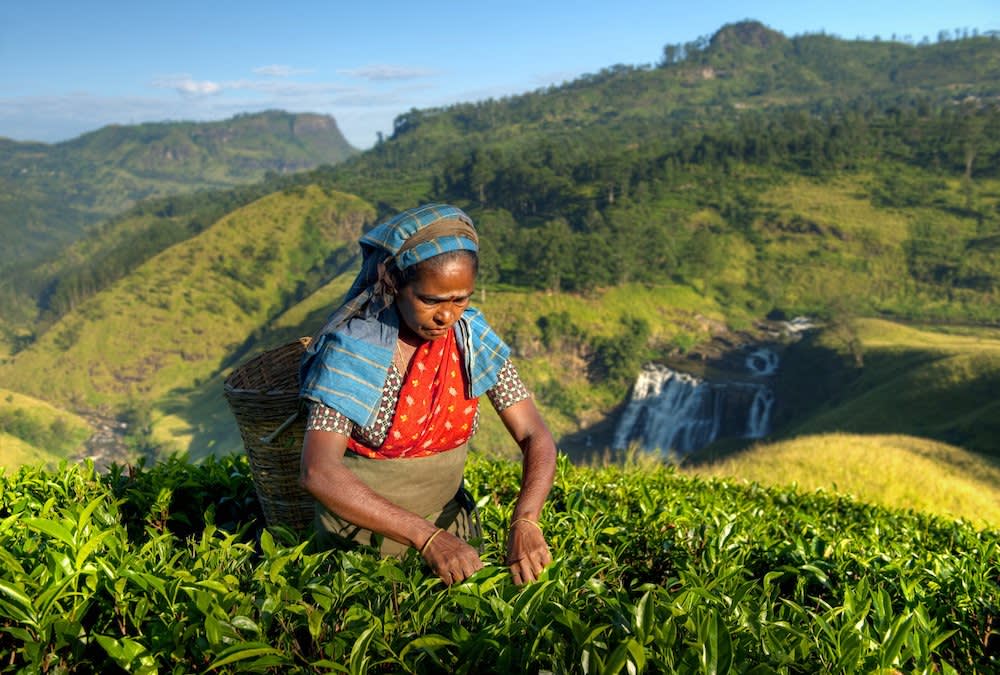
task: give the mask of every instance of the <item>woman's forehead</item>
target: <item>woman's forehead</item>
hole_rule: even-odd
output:
[[[467,256],[450,256],[446,259],[439,261],[432,260],[420,265],[417,269],[417,273],[414,282],[422,287],[449,287],[453,288],[468,286],[474,284],[476,275],[473,261]]]

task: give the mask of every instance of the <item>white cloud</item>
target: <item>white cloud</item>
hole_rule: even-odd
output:
[[[179,75],[177,76],[169,76],[158,78],[153,82],[154,86],[162,88],[174,89],[183,95],[194,96],[201,96],[219,94],[223,89],[223,85],[219,83],[206,80],[198,81],[187,75]]]
[[[253,69],[254,74],[270,77],[276,77],[280,78],[289,77],[296,75],[305,74],[313,72],[312,70],[308,69],[295,68],[291,66],[278,64],[270,64],[272,65],[261,66]]]
[[[372,64],[352,69],[342,69],[337,72],[346,75],[376,81],[415,79],[435,75],[435,71],[428,69],[386,64]]]

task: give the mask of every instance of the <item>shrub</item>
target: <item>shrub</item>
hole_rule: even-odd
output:
[[[536,583],[517,588],[501,564],[504,531],[518,486],[518,465],[472,458],[466,483],[481,496],[486,568],[467,581],[445,590],[414,553],[402,559],[378,559],[366,551],[315,551],[309,541],[281,528],[263,529],[245,458],[231,457],[195,466],[178,460],[95,475],[92,466],[65,466],[53,473],[27,467],[0,482],[0,670],[27,672],[290,672],[661,672],[869,672],[886,669],[908,672],[994,672],[999,664],[993,626],[1000,611],[1000,534],[912,513],[888,511],[827,494],[699,481],[678,476],[670,469],[576,468],[563,461],[542,520],[555,560]]]

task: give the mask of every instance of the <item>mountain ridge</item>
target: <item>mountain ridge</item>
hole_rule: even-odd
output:
[[[0,187],[7,196],[0,201],[0,231],[10,252],[0,263],[0,270],[54,251],[79,237],[88,226],[117,214],[141,199],[209,188],[232,187],[261,180],[268,173],[289,173],[341,161],[358,152],[342,136],[334,118],[311,113],[295,114],[282,111],[266,111],[213,122],[160,122],[135,125],[110,125],[60,143],[19,142],[0,138]]]

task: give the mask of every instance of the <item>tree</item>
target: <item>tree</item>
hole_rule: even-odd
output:
[[[573,234],[567,221],[560,217],[546,222],[542,227],[530,231],[527,240],[529,244],[523,251],[522,267],[526,272],[532,284],[554,293],[562,289],[563,281],[571,272],[575,262],[571,253],[574,249]]]
[[[648,357],[647,343],[650,333],[650,327],[644,319],[624,315],[620,320],[624,331],[615,336],[598,338],[593,341],[593,354],[589,370],[589,378],[593,381],[605,381],[617,388],[625,388],[638,372],[642,364]]]

